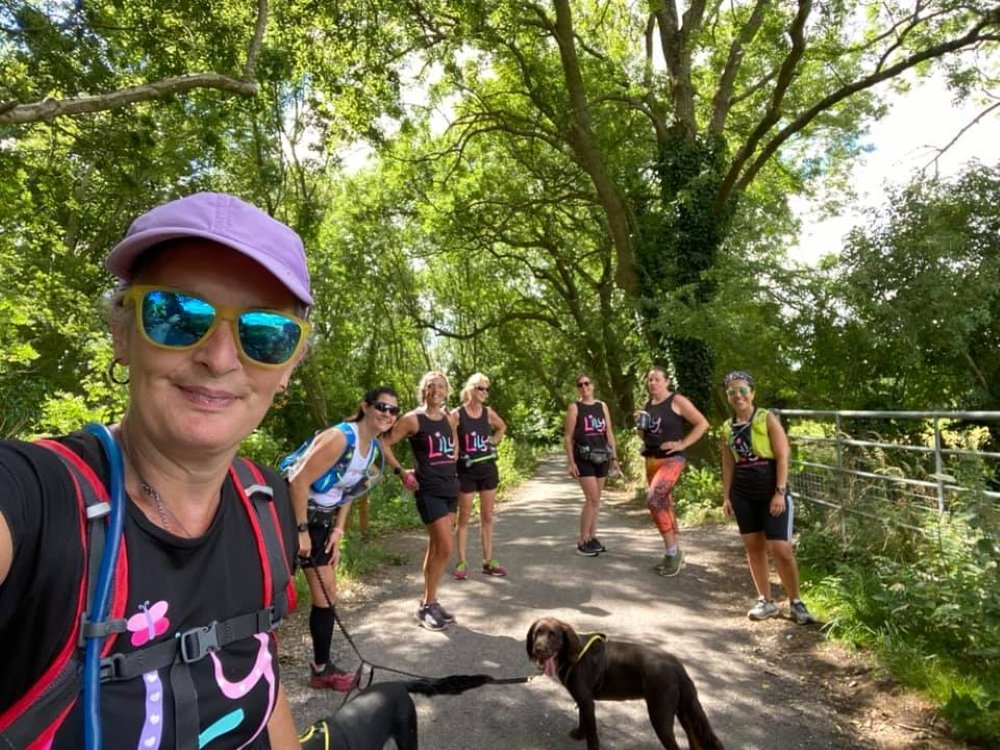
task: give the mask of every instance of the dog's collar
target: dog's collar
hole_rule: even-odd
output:
[[[607,636],[602,633],[594,633],[590,634],[583,634],[587,636],[587,641],[574,660],[574,665],[580,661],[589,649],[595,642],[602,641],[602,642],[607,640]]]

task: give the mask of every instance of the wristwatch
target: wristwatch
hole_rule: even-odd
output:
[[[787,486],[781,486],[779,485],[775,487],[775,494],[779,494],[783,496],[788,493],[787,492]]]
[[[308,522],[297,523],[297,528],[298,532],[306,532],[309,530],[309,526]]]
[[[393,473],[398,476],[402,474],[402,468],[399,466],[397,466],[392,468]]]

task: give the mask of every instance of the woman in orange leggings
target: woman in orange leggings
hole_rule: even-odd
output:
[[[654,568],[658,574],[669,577],[677,575],[683,564],[683,553],[678,545],[678,527],[674,510],[673,489],[686,463],[684,450],[699,440],[708,428],[708,421],[688,398],[670,391],[670,378],[662,367],[653,367],[648,373],[646,382],[649,398],[641,411],[636,414],[636,426],[643,440],[642,454],[646,460],[647,494],[647,507],[663,539],[664,557]],[[684,422],[692,426],[685,436]]]

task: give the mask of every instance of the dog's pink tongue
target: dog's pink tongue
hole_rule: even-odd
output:
[[[552,677],[556,676],[557,670],[556,655],[552,655],[544,661],[542,666],[544,673],[548,676]]]

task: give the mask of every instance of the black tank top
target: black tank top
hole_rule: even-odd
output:
[[[459,453],[460,458],[469,457],[475,458],[490,453],[490,448],[489,438],[492,433],[488,417],[488,407],[483,407],[480,417],[476,418],[471,417],[463,405],[458,411],[459,419],[458,429]]]
[[[454,447],[452,427],[446,415],[436,421],[425,414],[418,411],[417,415],[419,430],[408,438],[413,453],[416,466],[416,475],[421,491],[447,492],[457,494],[458,490],[456,464],[453,454]]]
[[[608,448],[607,433],[607,422],[602,401],[596,401],[590,405],[577,401],[578,412],[573,435],[575,445],[586,445],[592,448]]]
[[[642,452],[643,456],[660,457],[671,456],[684,457],[683,451],[670,453],[659,448],[663,442],[683,440],[684,434],[684,421],[682,417],[674,412],[671,406],[676,394],[672,394],[657,405],[648,400],[642,409],[650,414],[650,426],[644,430],[644,446]]]

